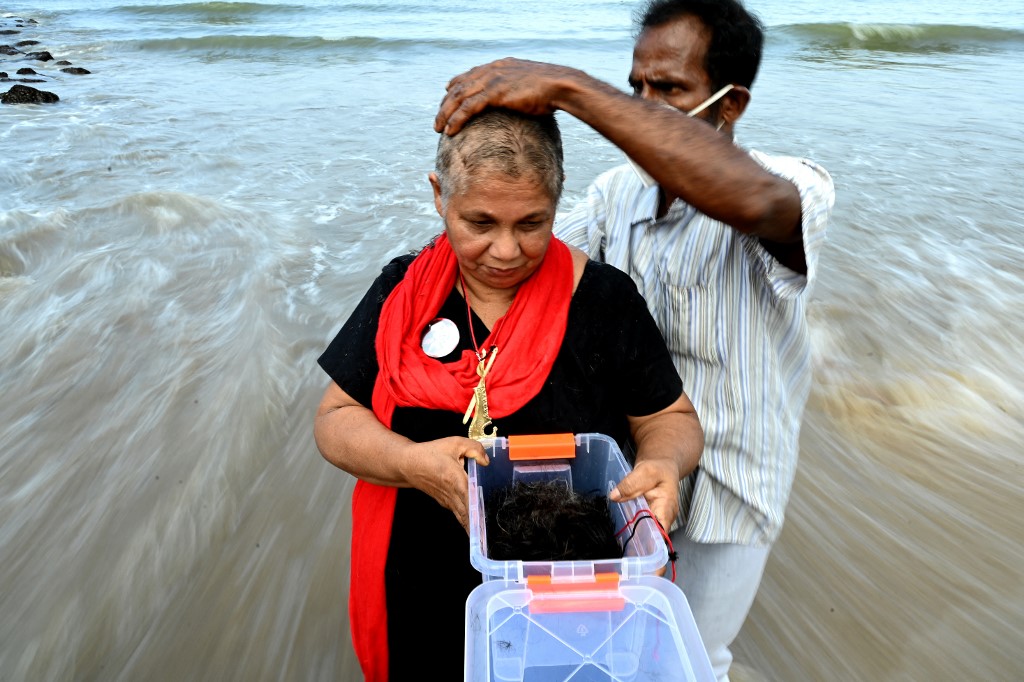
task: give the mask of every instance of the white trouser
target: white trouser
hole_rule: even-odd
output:
[[[706,544],[693,542],[686,537],[684,528],[671,533],[674,550],[678,553],[676,584],[683,590],[693,614],[718,682],[729,682],[728,673],[733,658],[729,648],[738,634],[752,605],[760,583],[770,547],[757,547],[734,544]]]

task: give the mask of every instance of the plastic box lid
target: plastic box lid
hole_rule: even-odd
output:
[[[510,458],[510,444],[508,438],[497,438],[482,442],[490,458],[490,465],[483,468],[470,459],[468,468],[469,482],[470,558],[473,566],[483,574],[484,581],[501,580],[524,582],[531,576],[551,576],[557,579],[586,578],[599,574],[616,573],[624,579],[654,573],[666,565],[669,556],[664,540],[652,522],[640,523],[628,545],[625,556],[593,561],[563,561],[529,562],[514,560],[490,560],[487,551],[485,501],[492,491],[509,487],[516,480],[564,480],[570,490],[600,491],[606,495],[631,469],[615,441],[604,434],[586,434],[564,435],[575,456],[567,459],[532,459],[514,462]],[[643,497],[622,503],[608,503],[615,529],[622,528],[640,510],[647,507]],[[628,534],[619,537],[620,546]]]
[[[467,600],[465,682],[540,682],[650,682],[668,680],[683,682],[715,682],[714,674],[682,591],[669,580],[653,576],[640,576],[618,584],[616,590],[622,601],[621,608],[604,611],[537,611],[536,595],[525,585],[504,581],[487,581],[476,588]]]

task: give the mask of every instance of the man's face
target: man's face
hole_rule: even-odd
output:
[[[666,24],[646,29],[638,38],[634,48],[632,65],[629,81],[635,96],[653,101],[662,102],[685,112],[697,107],[712,94],[710,80],[704,67],[706,54],[710,40],[710,34],[699,20],[691,16],[685,16]],[[705,119],[711,115],[711,110],[706,110],[699,115]]]

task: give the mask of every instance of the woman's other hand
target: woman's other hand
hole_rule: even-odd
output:
[[[666,532],[678,514],[679,466],[674,458],[656,458],[644,460],[638,460],[633,470],[622,479],[609,495],[609,499],[614,502],[622,502],[644,496],[649,508]]]
[[[624,478],[608,496],[612,501],[619,502],[644,496],[651,511],[667,533],[679,513],[679,482],[696,468],[704,445],[702,429],[693,406],[686,395],[682,394],[673,404],[657,413],[641,417],[629,417],[631,432],[637,447],[637,453],[633,471]]]
[[[464,466],[465,460],[471,458],[485,466],[490,463],[481,442],[462,437],[450,437],[423,443],[415,443],[385,427],[373,413],[332,382],[325,392],[316,419],[314,433],[317,444],[324,458],[336,466],[369,483],[397,487],[414,487],[428,494],[440,504],[453,512],[463,526],[468,529],[468,478]]]
[[[406,471],[405,478],[411,486],[425,492],[441,505],[451,511],[468,532],[469,526],[468,503],[468,478],[465,468],[465,460],[473,459],[483,466],[490,464],[483,446],[478,441],[462,437],[449,437],[423,443],[410,443],[404,450],[402,460]]]

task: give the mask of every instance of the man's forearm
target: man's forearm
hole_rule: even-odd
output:
[[[631,96],[580,71],[567,70],[552,101],[554,107],[563,110],[584,122],[621,149],[651,175],[669,196],[681,198],[702,212],[743,232],[780,242],[799,240],[800,195],[792,184],[767,172],[743,151],[705,122],[668,107]]]

